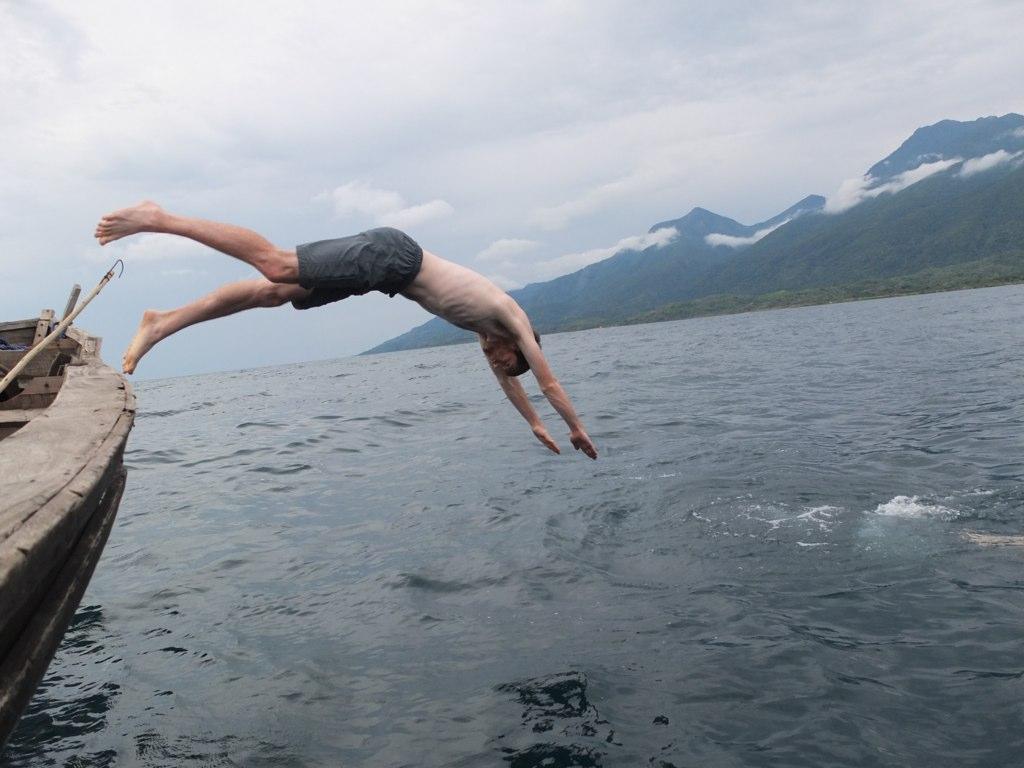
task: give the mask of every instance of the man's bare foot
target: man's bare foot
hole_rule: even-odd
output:
[[[145,310],[136,333],[122,357],[122,367],[125,374],[133,373],[139,361],[162,337],[159,330],[160,321],[164,314],[154,310]]]
[[[101,245],[105,245],[110,242],[137,233],[147,231],[154,231],[159,218],[163,211],[158,205],[150,201],[145,201],[137,205],[109,213],[103,216],[98,223],[94,235]]]

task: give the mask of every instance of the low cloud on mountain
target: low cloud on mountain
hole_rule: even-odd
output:
[[[733,236],[717,233],[713,233],[706,236],[705,240],[709,245],[716,246],[720,245],[735,248],[741,247],[753,244],[790,221],[788,218],[772,226],[759,230],[752,235],[744,237],[738,236]]]
[[[843,181],[835,194],[828,199],[824,208],[825,213],[841,213],[857,205],[865,200],[877,197],[883,194],[893,194],[903,190],[937,173],[944,171],[961,162],[963,158],[951,158],[921,164],[915,168],[898,174],[885,183],[878,184],[878,179],[868,175]]]
[[[623,238],[612,246],[592,249],[580,252],[567,254],[535,265],[532,272],[541,279],[547,280],[579,269],[610,257],[622,251],[641,251],[651,247],[663,247],[678,236],[678,231],[672,227],[664,227],[650,233]]]
[[[959,172],[959,177],[967,177],[990,170],[1000,165],[1018,160],[1024,157],[1024,150],[1010,153],[1004,150],[999,150],[977,158],[972,158],[965,161]]]

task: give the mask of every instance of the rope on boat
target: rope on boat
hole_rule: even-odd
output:
[[[0,381],[0,395],[12,383],[24,368],[47,346],[53,341],[61,336],[74,320],[99,293],[112,278],[116,267],[120,264],[121,268],[118,276],[123,275],[124,263],[119,258],[111,267],[87,297],[69,314],[42,340],[24,355],[21,359]]]

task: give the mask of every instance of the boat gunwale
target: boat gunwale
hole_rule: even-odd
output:
[[[0,631],[0,746],[41,679],[86,588],[116,514],[124,482],[123,452],[135,418],[136,398],[128,382],[99,358],[100,339],[73,327],[66,334],[79,344],[81,350],[67,366],[65,381],[51,404],[16,432],[0,441],[0,466],[12,467],[26,482],[39,481],[40,487],[22,492],[8,508],[0,497],[0,615],[5,616]],[[23,455],[32,443],[31,458],[50,457],[50,443],[63,464],[25,469]],[[92,429],[82,429],[83,419],[88,419]],[[6,486],[16,488],[20,480],[14,480]]]

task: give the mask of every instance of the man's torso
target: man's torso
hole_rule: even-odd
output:
[[[459,327],[491,337],[511,338],[506,326],[511,298],[493,282],[476,272],[424,250],[421,268],[411,284],[402,291],[402,295],[416,302],[428,311]]]

